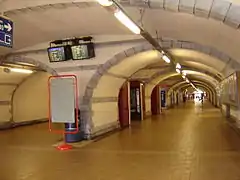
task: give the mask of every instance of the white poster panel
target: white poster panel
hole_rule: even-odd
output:
[[[50,80],[50,101],[51,121],[54,123],[74,123],[75,121],[75,115],[74,111],[75,107],[75,89],[74,78],[55,78]]]

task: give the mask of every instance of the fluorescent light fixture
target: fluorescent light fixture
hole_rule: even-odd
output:
[[[141,31],[139,27],[120,10],[119,10],[115,12],[114,15],[122,24],[129,28],[132,32],[136,34],[140,34]]]
[[[110,6],[114,3],[112,1],[108,0],[97,0],[98,3],[103,6]]]
[[[11,72],[15,72],[20,73],[30,74],[34,72],[31,70],[26,69],[14,68],[9,68]]]
[[[176,67],[177,69],[181,69],[181,65],[178,63],[177,62]]]
[[[180,74],[181,73],[180,69],[176,69],[176,72]]]
[[[170,63],[172,61],[167,57],[169,56],[163,55],[162,58],[166,63]]]

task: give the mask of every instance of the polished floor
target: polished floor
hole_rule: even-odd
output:
[[[240,180],[240,137],[225,121],[221,116],[220,111],[206,103],[203,107],[196,105],[192,101],[175,109],[165,111],[163,115],[154,117],[142,122],[133,122],[132,127],[106,137],[81,148],[77,148],[71,151],[65,152],[58,152],[51,146],[58,141],[60,137],[49,133],[46,125],[40,125],[18,128],[13,130],[0,132],[0,140],[1,144],[0,153],[1,164],[0,173],[0,180],[109,180]]]

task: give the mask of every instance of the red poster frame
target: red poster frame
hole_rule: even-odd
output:
[[[79,128],[78,117],[79,119],[78,111],[79,107],[78,102],[78,89],[77,76],[75,75],[53,75],[55,76],[50,76],[48,79],[48,117],[49,121],[48,125],[49,131],[54,133],[61,134],[75,134],[79,132]],[[76,113],[75,111],[75,115],[76,129],[75,131],[67,132],[65,129],[61,131],[62,130],[56,130],[52,128],[51,115],[51,93],[50,89],[51,80],[55,78],[70,78],[71,76],[74,80],[75,90],[75,107],[77,111]],[[63,124],[65,124],[64,122]]]

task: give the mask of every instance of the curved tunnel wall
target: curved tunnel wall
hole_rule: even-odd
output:
[[[11,95],[16,87],[16,85],[9,83],[10,84],[5,83],[7,84],[2,84],[0,87],[0,124],[2,124],[10,121],[12,117],[11,110]]]
[[[43,72],[37,72],[30,76],[21,83],[16,90],[13,96],[13,102],[12,106],[13,110],[13,121],[17,123],[38,120],[46,120],[48,116],[48,91],[47,84],[48,78],[50,74]]]
[[[154,52],[150,45],[143,44],[142,46],[130,48],[125,51],[118,54],[109,60],[104,64],[98,68],[96,72],[90,80],[86,88],[84,96],[84,101],[82,111],[82,116],[86,122],[86,134],[92,135],[102,129],[103,130],[111,126],[117,125],[118,121],[118,109],[117,105],[118,93],[120,88],[125,81],[134,73],[138,70],[145,67],[150,64],[158,63],[160,58],[156,53],[151,54],[150,52]],[[152,90],[157,84],[163,80],[173,76],[180,75],[175,72],[170,72],[165,74],[160,75],[152,80],[146,84],[145,90],[146,108],[147,114],[150,109],[150,99]],[[225,62],[226,61],[218,57],[218,61],[221,61]]]
[[[215,92],[213,91],[209,88],[203,84],[197,84],[197,85],[205,90],[209,95],[209,99],[212,104],[215,105],[214,102],[214,100]],[[191,87],[191,85],[188,84],[184,85],[178,88],[181,90],[185,89],[189,87]]]

